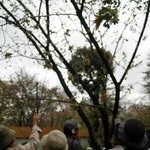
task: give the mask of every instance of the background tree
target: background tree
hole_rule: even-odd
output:
[[[146,104],[131,104],[127,109],[123,111],[125,113],[121,116],[123,116],[122,121],[126,121],[125,120],[132,117],[133,118],[135,118],[141,120],[144,124],[146,129],[149,129],[150,127],[150,121],[149,117],[150,111],[150,106]]]
[[[149,56],[147,66],[147,71],[144,72],[144,84],[143,85],[146,93],[149,97],[150,99],[150,54]]]
[[[36,81],[36,79],[35,75],[32,76],[28,74],[21,69],[19,72],[16,72],[16,76],[9,81],[5,82],[1,81],[1,94],[0,92],[1,100],[1,122],[7,124],[7,125],[24,126],[32,126],[32,119],[33,113],[38,113],[41,117],[41,126],[48,126],[53,127],[58,126],[60,120],[64,119],[62,112],[66,109],[66,105],[61,102],[67,100],[66,96],[56,87],[50,89],[43,84],[40,83]],[[57,116],[58,117],[54,117],[54,113],[57,113]],[[60,113],[58,113],[57,112],[59,108]]]
[[[147,23],[149,12],[150,1],[131,1],[129,0],[124,3],[120,1],[114,1],[116,0],[108,1],[104,0],[100,2],[98,0],[90,1],[77,1],[73,0],[67,1],[62,1],[62,5],[60,5],[60,1],[51,1],[47,0],[38,2],[33,0],[23,2],[20,0],[15,1],[12,0],[8,1],[0,1],[0,5],[2,9],[2,16],[0,14],[2,31],[5,31],[5,25],[6,25],[16,28],[10,31],[14,33],[12,41],[8,43],[5,41],[1,46],[6,58],[15,56],[15,54],[32,58],[36,60],[45,67],[52,70],[56,73],[65,92],[70,100],[71,101],[89,130],[90,138],[93,149],[101,149],[104,145],[107,149],[112,146],[110,142],[114,127],[114,120],[117,116],[119,107],[121,86],[129,70],[132,66],[133,61],[135,57],[144,32]],[[101,59],[109,77],[114,86],[112,93],[114,93],[113,103],[112,104],[113,108],[111,111],[111,117],[108,119],[108,111],[99,102],[99,97],[88,88],[84,79],[69,63],[71,57],[78,46],[78,41],[81,47],[85,46],[94,48]],[[96,137],[91,123],[82,106],[76,102],[76,96],[73,91],[66,78],[66,74],[64,73],[64,69],[70,72],[73,79],[77,82],[76,85],[81,86],[83,90],[87,93],[88,99],[92,99],[92,102],[95,107],[95,111],[100,117],[104,131],[104,140],[101,144],[97,135]],[[128,41],[124,34],[124,30],[131,27],[132,37],[133,37],[134,32],[140,33],[135,49],[133,48],[133,53],[128,61],[122,61],[122,64],[119,63],[121,58],[126,54],[122,44],[127,43]],[[136,17],[144,12],[146,13],[142,28],[137,27],[138,23]],[[106,56],[105,50],[109,50],[114,62],[116,63],[113,71]],[[115,75],[118,65],[120,66],[124,66],[122,76],[118,79],[116,79]],[[114,31],[115,27],[114,24],[118,24],[117,28],[118,30],[119,25],[123,26],[122,31]],[[112,31],[115,32],[116,37],[112,37],[112,41],[108,41],[109,38]],[[25,35],[26,39],[22,36],[20,30]],[[126,21],[123,15],[128,16]],[[13,45],[15,48],[12,54]],[[121,53],[117,54],[121,49]],[[5,33],[9,35],[7,31]]]
[[[9,122],[6,122],[12,118],[12,117],[13,116],[9,115],[12,111],[12,103],[14,99],[18,99],[18,97],[16,93],[17,87],[14,85],[7,84],[9,83],[5,81],[0,81],[0,120],[2,124],[6,124]]]
[[[146,105],[139,105],[136,110],[137,112],[136,116],[135,117],[142,121],[144,124],[146,129],[150,129],[150,121],[149,117],[150,111],[150,106]]]

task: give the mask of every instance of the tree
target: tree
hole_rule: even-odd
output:
[[[150,66],[150,62],[147,63],[147,71],[144,72],[145,76],[144,75],[144,80],[145,84],[143,84],[143,85],[145,89],[146,93],[149,97],[150,99],[150,68],[149,70]],[[150,60],[150,54],[149,57],[148,62]]]
[[[144,124],[146,129],[149,129],[150,127],[150,121],[149,117],[150,111],[150,106],[145,104],[132,104],[126,111],[126,113],[128,117],[127,117],[124,119],[131,118],[131,116],[134,118],[141,120]]]
[[[108,120],[109,116],[109,112],[110,106],[109,107],[110,98],[108,94],[107,87],[108,77],[108,73],[99,55],[98,55],[96,50],[91,47],[92,48],[88,48],[84,47],[82,48],[78,48],[75,52],[70,61],[70,64],[75,71],[77,72],[78,76],[81,76],[84,87],[88,92],[90,96],[90,100],[89,100],[91,105],[96,105],[99,103],[104,109],[107,113],[101,112],[101,117],[98,111],[94,108],[90,108],[90,112],[89,114],[89,109],[84,109],[84,112],[90,115],[87,115],[89,119],[90,124],[92,125],[93,129],[92,128],[95,137],[99,138],[99,135],[103,135],[100,126],[102,126],[101,120],[98,118],[102,117],[103,121],[107,118]],[[78,84],[78,79],[72,77],[72,74],[70,74],[69,77],[73,84],[75,84],[78,88],[81,93],[85,90]],[[107,59],[109,63],[109,65],[112,69],[113,70],[112,56],[109,52],[105,51],[105,54]],[[108,131],[108,127],[106,130]],[[99,109],[100,111],[102,110],[100,109]]]
[[[78,48],[72,56],[72,57],[69,63],[72,67],[82,79],[86,87],[90,91],[94,93],[95,91],[95,96],[100,94],[98,93],[103,90],[100,89],[106,89],[106,85],[108,80],[108,73],[100,57],[94,48],[92,51],[90,48],[82,47],[84,48]],[[108,59],[109,65],[111,68],[112,71],[113,69],[112,56],[109,52],[105,52],[106,58]],[[78,85],[78,81],[74,81],[74,79],[72,76],[72,74],[70,74],[69,77],[73,83],[74,85],[74,83]],[[84,91],[82,88],[78,87],[81,92]]]
[[[136,117],[144,123],[146,129],[150,129],[150,121],[149,117],[150,111],[150,106],[146,105],[140,105],[138,109],[137,108],[137,113]]]
[[[17,94],[16,93],[17,87],[14,85],[7,84],[9,83],[5,81],[1,81],[0,79],[0,120],[2,124],[6,124],[8,123],[7,120],[9,120],[11,117],[10,112],[12,112],[12,102],[13,100],[18,98]]]
[[[59,108],[61,112],[65,110],[65,105],[60,101],[66,101],[66,96],[62,93],[61,93],[57,87],[52,88],[50,89],[45,86],[45,85],[40,83],[36,81],[36,79],[35,75],[32,76],[25,73],[22,69],[18,72],[16,72],[16,76],[9,81],[10,82],[5,82],[1,81],[1,94],[0,92],[1,100],[1,113],[2,118],[1,122],[7,124],[7,125],[24,126],[32,126],[32,117],[33,113],[37,113],[41,116],[40,121],[42,126],[49,124],[49,126],[53,127],[57,126],[60,119],[60,115],[63,118],[60,112],[57,115],[57,120],[56,117],[54,119],[53,113],[57,112],[58,108]],[[49,119],[49,122],[45,121]]]
[[[128,1],[124,4],[123,2],[114,0],[110,1],[104,0],[100,2],[96,0],[88,1],[83,0],[79,1],[72,0],[68,1],[63,1],[61,6],[59,1],[51,1],[47,0],[38,2],[36,1],[28,1],[22,2],[21,0],[11,1],[12,0],[5,2],[1,1],[0,5],[3,11],[0,17],[2,20],[1,28],[3,29],[5,25],[12,26],[16,29],[15,34],[12,41],[16,48],[14,52],[12,52],[12,46],[5,41],[2,46],[6,58],[13,57],[17,52],[22,56],[31,57],[37,60],[45,67],[54,71],[57,75],[64,90],[71,102],[75,105],[74,107],[78,112],[80,116],[88,128],[91,142],[93,148],[99,150],[104,145],[107,149],[112,146],[110,143],[114,127],[114,121],[117,116],[120,103],[120,98],[121,86],[128,72],[131,68],[145,30],[148,18],[149,12],[150,1]],[[77,47],[80,38],[82,47],[86,45],[88,47],[92,46],[94,48],[101,59],[114,86],[113,108],[111,111],[111,117],[108,117],[108,112],[100,102],[100,96],[95,95],[87,86],[84,79],[70,64],[69,61]],[[99,138],[96,136],[91,123],[82,106],[76,102],[76,96],[73,92],[66,79],[63,67],[69,72],[76,83],[75,85],[81,86],[88,96],[91,99],[97,113],[101,120],[103,128],[104,141],[100,144]],[[117,56],[118,49],[124,49],[121,45],[128,41],[124,36],[124,32],[130,24],[131,32],[136,30],[141,29],[140,35],[132,55],[128,62],[124,67],[123,73],[120,79],[116,79],[114,71],[116,71],[117,66],[116,65],[113,71],[105,54],[105,50],[109,50],[114,62],[118,65]],[[108,44],[107,46],[107,40],[117,23],[121,23],[123,26],[122,33],[118,34],[117,38],[111,41],[115,46]],[[136,19],[138,13],[141,15],[145,11],[145,19],[143,22],[143,27],[141,28],[133,25],[139,24]],[[119,14],[129,16],[126,21],[122,23],[120,19],[125,17],[119,18]],[[20,31],[22,31],[27,40],[24,40],[24,36],[19,36],[21,35]],[[126,52],[124,50],[122,52],[124,57]],[[26,51],[21,52],[22,48]],[[130,23],[134,20],[134,24]],[[23,41],[22,45],[19,41]],[[127,14],[130,12],[131,10],[131,14]],[[9,47],[11,48],[9,52]],[[120,55],[118,55],[119,59]]]

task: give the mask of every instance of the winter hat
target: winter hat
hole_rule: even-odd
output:
[[[49,134],[47,134],[43,136],[40,142],[40,150],[45,150],[46,144],[47,140],[46,142],[48,135]]]
[[[130,119],[126,121],[124,125],[120,125],[118,128],[117,135],[118,140],[120,143],[122,145],[126,147],[133,148],[131,149],[136,149],[138,150],[143,149],[147,146],[148,140],[148,139],[145,132],[145,128],[142,122],[136,119]]]
[[[71,129],[69,130],[74,129],[78,129],[79,127],[79,126],[75,120],[71,119],[70,120],[66,120],[64,123],[64,128]]]
[[[72,119],[68,120],[67,119],[64,123],[64,133],[67,135],[72,135],[76,134],[76,131],[78,131],[79,127],[76,121]]]
[[[8,144],[12,144],[10,143],[14,140],[15,136],[15,131],[7,127],[0,125],[0,150],[6,148],[8,148],[6,147],[10,145]]]
[[[41,149],[42,150],[68,150],[67,138],[66,137],[62,131],[58,130],[54,130],[50,132],[50,133],[43,136],[40,143]]]

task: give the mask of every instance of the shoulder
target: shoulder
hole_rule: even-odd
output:
[[[117,145],[113,148],[108,150],[124,150],[124,148],[120,145]]]
[[[80,143],[79,140],[75,138],[67,137],[68,143],[73,143],[75,145]]]
[[[80,141],[79,143],[78,139],[67,138],[69,147],[69,149],[74,150],[81,150],[82,149],[81,146]]]

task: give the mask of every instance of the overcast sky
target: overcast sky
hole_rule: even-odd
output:
[[[14,76],[15,72],[22,68],[28,73],[32,75],[36,75],[38,81],[44,83],[49,87],[60,86],[59,80],[57,78],[56,74],[52,71],[45,69],[41,66],[34,62],[28,59],[22,58],[18,60],[18,58],[11,58],[13,59],[5,60],[0,60],[0,67],[1,65],[0,74],[0,78],[3,80],[10,80],[8,79],[12,76]],[[148,40],[142,43],[139,49],[138,54],[140,54],[139,58],[138,59],[142,61],[142,64],[138,67],[131,70],[129,72],[127,80],[122,83],[125,83],[127,85],[133,85],[134,89],[133,89],[131,94],[128,97],[129,101],[131,99],[136,99],[143,96],[143,86],[142,88],[143,80],[143,71],[146,71],[147,68],[146,67],[148,59],[148,54],[150,54],[150,46]],[[120,74],[121,75],[122,75],[122,71]],[[117,75],[119,76],[119,74]]]
[[[56,74],[52,71],[49,71],[40,66],[36,63],[33,63],[31,60],[23,58],[20,59],[19,60],[18,57],[14,58],[6,60],[0,60],[0,67],[1,65],[0,74],[0,78],[3,80],[9,80],[10,76],[13,76],[15,72],[22,68],[28,73],[32,75],[36,75],[38,80],[41,82],[43,82],[50,87],[57,86],[57,85],[60,86],[59,81],[57,78]],[[135,99],[142,96],[143,94],[143,89],[142,84],[143,82],[142,77],[143,79],[143,74],[142,72],[146,70],[146,66],[148,57],[147,57],[150,52],[150,47],[149,40],[150,42],[150,37],[148,37],[147,37],[145,41],[142,41],[142,42],[139,48],[138,54],[139,56],[137,61],[142,61],[142,63],[139,67],[135,68],[132,70],[130,70],[128,76],[127,81],[125,81],[123,82],[127,84],[125,85],[132,84],[134,88],[134,89],[130,95],[127,97],[130,99]],[[149,28],[149,26],[145,32],[145,36],[149,36],[150,31]],[[132,44],[125,47],[129,50],[130,50],[133,45]],[[117,75],[118,77],[122,75],[122,72],[118,72]],[[76,37],[74,40],[78,40],[74,42],[76,43],[79,41]],[[0,32],[0,37],[3,37],[2,32]],[[131,37],[132,39],[132,35],[128,35],[130,40]],[[1,45],[3,41],[1,39],[0,43]]]

